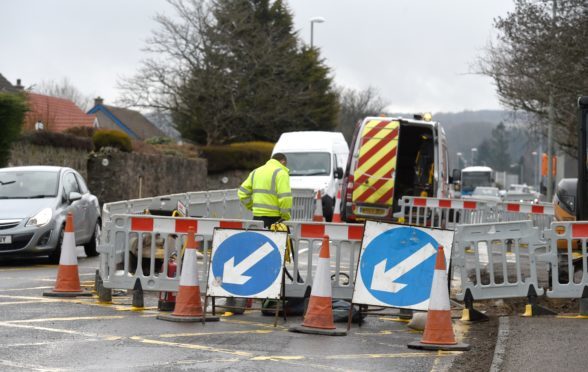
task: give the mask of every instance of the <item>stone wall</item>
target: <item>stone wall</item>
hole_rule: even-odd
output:
[[[70,167],[77,170],[86,180],[89,188],[93,194],[97,195],[101,204],[109,202],[185,192],[207,190],[207,172],[206,159],[192,159],[169,156],[150,155],[133,153],[114,152],[91,154],[80,150],[16,143],[12,148],[9,166],[34,165],[49,165]]]
[[[220,173],[210,174],[208,175],[207,184],[207,189],[210,190],[231,189],[238,188],[241,184],[244,181],[251,171],[252,170],[234,170]]]
[[[33,145],[18,142],[12,145],[10,161],[9,166],[47,165],[70,167],[76,170],[86,179],[88,175],[86,165],[88,154],[85,150]]]
[[[207,174],[206,160],[200,159],[190,159],[177,157],[116,152],[104,154],[92,154],[88,160],[88,184],[93,193],[97,195],[101,203],[179,193],[206,190]]]

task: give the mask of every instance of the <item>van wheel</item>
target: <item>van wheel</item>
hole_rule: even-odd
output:
[[[327,195],[322,198],[323,215],[325,219],[328,223],[332,221],[334,206],[334,199]]]

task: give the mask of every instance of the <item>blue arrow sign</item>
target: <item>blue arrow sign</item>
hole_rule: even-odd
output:
[[[269,288],[276,280],[281,271],[282,261],[278,246],[268,237],[260,233],[245,231],[233,235],[224,240],[217,248],[212,259],[212,274],[214,278],[220,278],[219,282],[223,289],[237,296],[249,296],[257,294]]]
[[[408,227],[397,227],[383,232],[374,238],[363,251],[359,272],[366,288],[376,299],[390,306],[406,307],[418,304],[428,299],[430,295],[435,262],[435,257],[439,243],[431,236],[422,230]]]

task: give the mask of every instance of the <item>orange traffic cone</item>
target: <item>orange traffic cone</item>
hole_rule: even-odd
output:
[[[332,302],[332,292],[330,274],[330,260],[329,237],[324,235],[316,270],[313,282],[311,294],[304,320],[302,325],[290,327],[289,331],[294,332],[338,336],[343,336],[347,334],[347,330],[340,330],[336,329],[333,319]]]
[[[78,268],[75,239],[73,216],[69,211],[66,218],[66,223],[63,235],[60,258],[57,277],[54,289],[43,293],[44,296],[55,297],[66,297],[91,296],[92,294],[81,289]]]
[[[315,208],[314,211],[313,218],[312,220],[316,222],[324,222],[321,195],[320,189],[316,194]]]
[[[420,342],[413,342],[408,344],[408,348],[431,350],[470,350],[469,344],[458,343],[455,338],[452,325],[449,296],[445,257],[443,247],[440,245],[436,257],[436,261],[427,316],[424,333]]]
[[[158,314],[157,319],[179,322],[214,321],[218,321],[219,317],[205,317],[202,304],[198,277],[197,258],[196,251],[197,253],[198,245],[195,239],[195,229],[191,226],[188,231],[186,246],[181,270],[179,287],[173,314]]]
[[[340,223],[342,222],[340,213],[341,207],[341,184],[338,190],[334,208],[332,222],[335,223]]]

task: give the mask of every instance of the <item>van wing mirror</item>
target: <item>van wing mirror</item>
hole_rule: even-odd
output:
[[[342,179],[343,177],[343,169],[341,167],[337,167],[335,171],[335,178],[338,179]]]
[[[461,170],[459,169],[453,169],[452,174],[452,176],[453,182],[460,181],[461,179]]]

